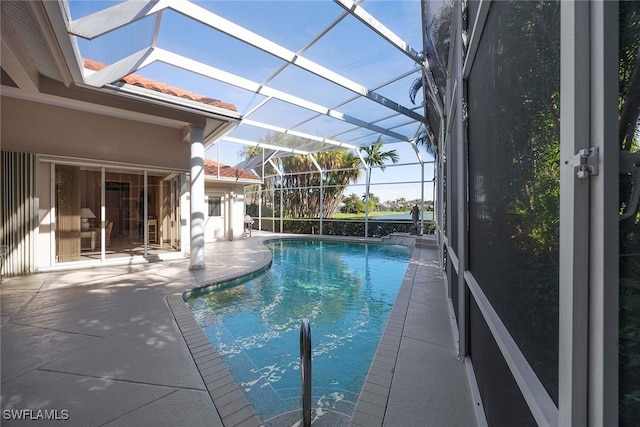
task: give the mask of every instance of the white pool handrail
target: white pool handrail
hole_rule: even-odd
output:
[[[311,427],[311,331],[309,319],[305,318],[302,321],[300,336],[300,359],[302,388],[302,409],[303,427]]]

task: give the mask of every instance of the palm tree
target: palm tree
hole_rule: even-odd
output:
[[[380,135],[374,144],[370,146],[360,147],[360,150],[367,165],[367,174],[366,191],[365,195],[366,199],[365,204],[365,218],[368,218],[369,205],[368,200],[369,200],[371,173],[371,166],[379,166],[382,171],[386,170],[384,164],[390,159],[395,165],[400,160],[396,150],[382,151],[383,144],[382,143],[382,138]],[[365,220],[365,237],[368,237],[368,224]]]
[[[324,189],[324,217],[330,217],[335,211],[343,196],[347,184],[356,182],[360,176],[360,171],[358,167],[360,161],[358,156],[354,153],[344,150],[338,150],[338,151],[320,152],[314,154],[319,164],[326,172],[323,177]]]
[[[360,150],[363,155],[363,157],[367,164],[368,168],[380,166],[381,171],[385,171],[385,163],[390,159],[395,165],[400,160],[396,150],[382,151],[383,146],[381,136],[379,136],[375,143],[369,146],[360,147]],[[369,193],[371,175],[370,170],[367,179],[367,193]]]
[[[275,166],[282,174],[265,181],[264,188],[273,191],[277,186],[281,188],[274,193],[273,200],[274,205],[278,205],[282,196],[281,204],[283,212],[292,217],[315,217],[320,210],[321,199],[319,187],[322,179],[324,208],[323,217],[330,217],[336,209],[348,184],[357,181],[360,175],[358,167],[359,157],[353,153],[346,150],[313,153],[324,173],[318,174],[308,155],[296,155],[276,158],[272,159]],[[296,136],[276,133],[265,137],[260,141],[276,145],[294,147],[310,141]],[[248,147],[243,150],[246,160],[261,154],[262,148]],[[272,165],[268,163],[264,165],[266,175],[275,172]]]

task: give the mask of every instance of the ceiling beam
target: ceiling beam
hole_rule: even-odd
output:
[[[153,50],[142,64],[144,66],[155,61],[160,61],[225,83],[269,97],[271,97],[339,120],[383,134],[400,141],[410,141],[409,137],[367,122],[321,105],[312,102],[260,84],[191,59],[171,52],[163,49],[158,48]]]
[[[69,32],[74,35],[90,40],[141,19],[154,14],[170,6],[169,0],[152,0],[140,1],[136,0],[123,2],[92,14],[72,21],[69,26]]]
[[[279,151],[305,155],[309,154],[309,152],[288,147],[285,147],[261,142],[257,142],[249,140],[233,137],[226,136],[221,138],[220,137],[220,141],[225,141],[239,144],[243,145],[252,146],[260,148],[265,148]]]
[[[85,78],[86,84],[97,87],[102,87],[105,85],[119,81],[119,80],[141,68],[153,51],[153,47],[148,47],[139,51],[124,58],[119,61],[91,74]]]
[[[247,125],[257,127],[295,136],[319,142],[342,147],[348,149],[356,149],[357,147],[353,145],[339,141],[321,137],[305,133],[272,125],[255,121],[248,119],[244,119],[242,122],[243,125]]]

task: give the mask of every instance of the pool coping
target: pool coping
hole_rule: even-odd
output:
[[[279,235],[256,237],[259,249],[269,252],[264,262],[251,269],[238,274],[222,276],[213,283],[188,288],[167,296],[166,300],[181,333],[215,407],[225,427],[256,427],[264,425],[224,362],[206,336],[189,309],[185,301],[188,296],[226,282],[258,273],[271,265],[271,251],[263,244],[270,241],[291,240],[314,240],[355,242],[385,244],[399,244],[413,248],[411,258],[370,366],[348,426],[374,427],[383,425],[385,412],[391,391],[392,378],[400,349],[400,344],[421,248],[426,247],[436,248],[435,241],[430,237],[419,240],[405,233],[398,233],[384,238],[371,238],[336,236],[290,235]]]

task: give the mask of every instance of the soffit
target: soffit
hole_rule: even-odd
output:
[[[21,41],[31,60],[37,68],[39,73],[47,77],[60,80],[61,76],[56,67],[55,62],[48,49],[40,27],[37,21],[34,17],[30,2],[14,1],[2,1],[0,4],[0,9],[4,19],[3,25],[9,24],[11,29]]]

